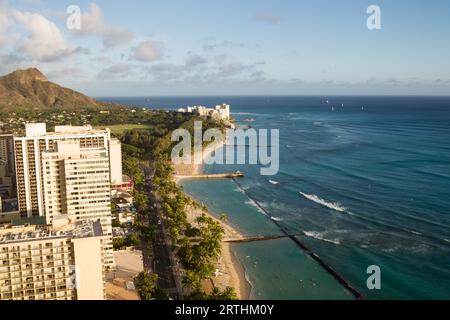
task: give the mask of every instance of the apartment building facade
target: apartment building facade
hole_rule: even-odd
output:
[[[100,222],[86,221],[71,223],[67,217],[58,217],[53,225],[39,226],[25,226],[0,228],[0,300],[105,300],[105,275],[101,240],[103,235]]]
[[[110,163],[108,149],[102,148],[86,150],[82,150],[79,141],[73,140],[56,140],[50,151],[45,151],[41,153],[42,163],[43,192],[45,199],[46,222],[50,224],[55,216],[66,215],[74,221],[94,220],[100,220],[104,235],[102,240],[105,250],[105,265],[110,266],[114,265],[112,239]]]

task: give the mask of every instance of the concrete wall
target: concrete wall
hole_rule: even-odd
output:
[[[96,237],[97,238],[89,238],[73,239],[75,264],[78,272],[77,277],[77,300],[104,300],[105,298],[103,276],[103,270],[101,261],[102,259],[102,252],[100,238]]]
[[[110,161],[111,169],[110,167],[111,179],[111,183],[114,184],[118,184],[122,183],[122,161],[121,144],[119,140],[115,139],[111,139],[110,144]]]

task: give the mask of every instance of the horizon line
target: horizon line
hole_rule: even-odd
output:
[[[330,97],[418,97],[416,98],[425,97],[429,97],[450,98],[450,95],[428,94],[244,94],[240,95],[232,94],[194,94],[190,95],[184,94],[178,95],[129,95],[131,96],[123,95],[108,95],[90,96],[95,99],[104,98],[176,98],[183,97],[181,98],[198,97],[227,97],[231,98],[246,97],[311,97],[319,97],[323,98]]]

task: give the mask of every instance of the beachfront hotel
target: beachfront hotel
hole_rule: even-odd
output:
[[[198,115],[202,117],[209,117],[216,120],[229,121],[230,119],[230,105],[226,104],[221,104],[223,105],[218,105],[214,108],[209,108],[202,106],[196,106],[178,109],[178,112],[183,113],[192,113]]]
[[[47,151],[42,152],[43,193],[45,197],[45,216],[47,223],[51,223],[55,216],[66,215],[75,221],[94,220],[100,220],[105,237],[102,241],[105,249],[105,264],[111,267],[114,263],[112,243],[111,204],[110,162],[107,148],[81,150],[79,140],[60,140],[54,142],[54,146]]]
[[[52,150],[57,140],[72,140],[79,141],[81,150],[104,149],[108,149],[108,142],[110,139],[110,132],[107,130],[93,130],[91,126],[76,127],[68,126],[59,126],[55,127],[55,132],[47,133],[45,123],[35,123],[31,124],[26,124],[26,132],[24,136],[14,136],[15,165],[16,169],[17,191],[19,210],[22,217],[45,216],[45,196],[43,192],[43,181],[41,163],[41,156],[44,151]]]
[[[73,222],[66,216],[59,216],[54,218],[52,225],[40,225],[6,226],[0,228],[0,300],[105,300],[105,271],[102,250],[102,228],[100,222],[89,221]]]
[[[18,208],[21,218],[45,217],[47,223],[51,223],[54,216],[65,214],[77,221],[99,219],[103,227],[105,252],[105,265],[109,267],[115,266],[112,251],[111,207],[111,184],[113,179],[116,184],[120,184],[122,176],[121,153],[120,141],[111,138],[109,129],[96,130],[89,126],[56,126],[54,132],[47,132],[45,123],[26,124],[25,136],[14,136],[14,147]]]

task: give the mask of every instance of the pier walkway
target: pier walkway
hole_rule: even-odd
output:
[[[243,178],[244,174],[240,172],[234,172],[232,173],[228,173],[208,174],[186,175],[176,175],[175,178],[182,179],[226,179]]]
[[[254,242],[263,241],[276,240],[285,238],[289,238],[290,237],[285,235],[282,235],[278,236],[264,236],[244,237],[240,238],[232,239],[234,238],[228,239],[226,239],[222,242],[233,243],[243,243]]]

